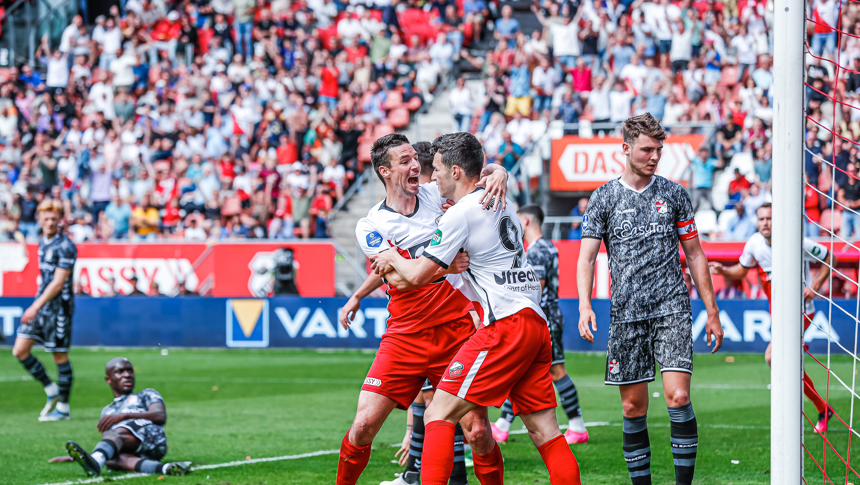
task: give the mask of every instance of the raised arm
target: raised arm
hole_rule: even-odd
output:
[[[706,333],[708,346],[710,347],[713,339],[714,345],[712,353],[716,352],[721,348],[724,334],[719,318],[719,310],[717,306],[712,282],[709,272],[709,264],[698,237],[680,241],[685,254],[690,273],[707,311]]]

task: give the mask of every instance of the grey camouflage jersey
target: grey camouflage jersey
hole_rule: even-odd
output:
[[[540,304],[543,310],[549,315],[549,309],[557,307],[558,303],[558,249],[547,239],[542,237],[529,246],[527,252],[527,261],[533,268],[535,273],[539,279],[546,280],[542,291]]]
[[[141,442],[136,454],[155,460],[160,460],[167,453],[167,438],[163,427],[145,419],[127,419],[116,424],[110,429],[126,428]],[[101,417],[118,414],[132,414],[148,412],[150,405],[165,402],[159,392],[150,388],[141,391],[116,398],[112,403],[104,407],[101,413]]]
[[[582,224],[582,238],[602,239],[607,248],[611,278],[611,322],[639,321],[674,313],[691,311],[689,297],[683,280],[679,251],[679,241],[697,237],[691,200],[683,186],[655,175],[651,182],[641,193],[634,190],[617,178],[603,185],[592,194]]]
[[[73,275],[77,254],[76,247],[66,234],[59,234],[47,243],[44,237],[40,239],[38,252],[41,281],[38,292],[38,296],[42,294],[47,286],[53,279],[57,268],[68,270]],[[39,313],[45,315],[56,315],[60,313],[67,315],[72,315],[74,310],[73,277],[71,276],[66,279],[60,292],[40,309]]]

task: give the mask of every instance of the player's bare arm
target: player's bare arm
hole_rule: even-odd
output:
[[[373,258],[372,267],[376,274],[387,274],[393,270],[398,273],[402,281],[416,288],[426,285],[446,274],[458,274],[468,269],[468,253],[462,252],[457,255],[447,269],[443,268],[429,258],[423,257],[416,259],[407,259],[403,257],[396,251],[387,250],[380,253]]]
[[[125,413],[108,415],[103,417],[97,425],[97,429],[100,433],[104,433],[109,430],[115,425],[120,422],[132,419],[141,419],[150,421],[154,424],[161,426],[165,425],[167,418],[165,405],[161,402],[151,404],[147,409],[147,412],[141,413]]]
[[[739,263],[731,266],[726,266],[719,262],[709,262],[708,265],[709,271],[713,274],[721,275],[721,276],[732,279],[742,279],[746,277],[750,269],[740,264]]]
[[[62,289],[65,282],[70,274],[70,270],[61,268],[56,268],[54,277],[44,291],[27,309],[23,314],[21,318],[21,323],[29,323],[34,320],[39,310],[49,301],[58,295]]]
[[[492,210],[498,211],[500,206],[503,211],[506,206],[506,194],[508,178],[508,172],[502,166],[495,164],[488,164],[481,170],[480,179],[475,185],[477,187],[485,187],[485,192],[481,200],[482,208],[486,209],[493,200],[499,200],[502,204],[496,204]]]
[[[707,343],[709,347],[714,343],[712,353],[718,352],[722,345],[724,334],[719,318],[719,310],[717,306],[712,282],[709,272],[709,265],[705,254],[701,246],[700,239],[696,237],[688,240],[681,240],[680,242],[685,254],[690,273],[698,290],[707,312],[706,333]]]
[[[340,311],[339,322],[344,329],[348,329],[357,312],[360,308],[361,300],[373,293],[377,289],[382,286],[383,282],[382,278],[374,273],[371,273],[349,299]]]
[[[592,238],[585,238],[581,240],[580,251],[577,267],[577,287],[579,298],[579,329],[581,337],[590,343],[594,343],[594,337],[592,331],[597,331],[596,320],[596,316],[592,308],[591,302],[592,292],[594,281],[594,268],[601,242],[601,240]]]
[[[812,282],[810,287],[804,287],[804,300],[809,301],[813,299],[823,285],[828,279],[835,265],[838,264],[838,260],[832,251],[828,251],[827,255],[824,259],[822,266],[813,282]]]

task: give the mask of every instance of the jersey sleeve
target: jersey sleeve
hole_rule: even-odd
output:
[[[159,403],[164,403],[163,398],[159,392],[153,389],[149,388],[143,390],[140,394],[143,406],[147,409],[154,404]]]
[[[58,249],[58,267],[67,270],[71,270],[76,262],[77,254],[75,245],[68,239],[62,242],[62,243]]]
[[[676,185],[678,202],[676,209],[676,226],[680,242],[694,239],[698,237],[698,233],[693,211],[691,198],[685,189],[679,185]]]
[[[465,242],[469,234],[469,227],[465,215],[455,205],[448,210],[441,218],[439,222],[438,227],[431,240],[429,247],[424,251],[423,255],[427,257],[444,268],[447,269]]]
[[[356,238],[359,245],[364,253],[368,258],[375,255],[384,250],[388,249],[389,245],[385,242],[386,238],[385,234],[381,231],[367,218],[363,218],[356,224]]]
[[[607,230],[608,221],[606,216],[604,190],[598,189],[592,195],[590,199],[581,224],[581,238],[587,238],[602,239]]]
[[[526,255],[527,262],[533,269],[538,279],[546,279],[547,272],[546,267],[549,262],[549,254],[539,246],[530,247]]]
[[[438,202],[440,208],[443,200],[439,189],[437,183],[434,181],[428,183],[422,184],[420,187],[421,190],[425,191],[427,197],[430,200]]]
[[[742,253],[739,259],[739,263],[746,268],[754,268],[758,264],[756,259],[754,255],[753,240],[751,239],[745,243]]]
[[[808,238],[803,238],[803,245],[804,249],[803,260],[811,262],[823,262],[828,254],[828,249],[824,246]]]

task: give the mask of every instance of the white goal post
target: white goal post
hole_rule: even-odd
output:
[[[804,113],[804,46],[806,37],[804,0],[776,0],[774,11],[774,51],[773,198],[773,223],[772,236],[773,246],[772,287],[771,454],[770,468],[771,484],[794,485],[802,483],[803,471],[802,423],[803,333],[802,247],[804,207],[803,199],[804,135],[805,124]]]

